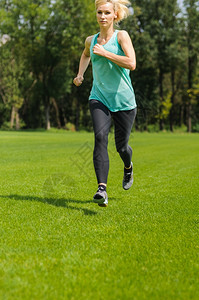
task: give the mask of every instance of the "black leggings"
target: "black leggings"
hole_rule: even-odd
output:
[[[89,100],[90,110],[92,119],[95,136],[95,145],[93,154],[93,158],[94,166],[98,183],[107,183],[108,174],[109,168],[109,160],[107,148],[108,144],[108,136],[111,125],[111,119],[113,118],[115,129],[115,141],[117,152],[118,152],[126,167],[130,167],[132,156],[132,148],[128,144],[129,138],[131,131],[135,118],[137,110],[136,108],[131,110],[125,111],[111,112],[104,104],[97,100]]]

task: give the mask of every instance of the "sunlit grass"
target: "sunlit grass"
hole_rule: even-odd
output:
[[[110,170],[108,184],[109,207],[102,209],[91,201],[97,187],[92,161],[93,133],[51,132],[0,132],[0,251],[0,299],[187,299],[199,299],[199,215],[198,179],[199,175],[199,135],[195,134],[143,133],[133,133],[131,139],[134,152],[133,157],[135,178],[133,187],[128,191],[122,190],[123,165],[115,150],[113,134],[109,138]]]

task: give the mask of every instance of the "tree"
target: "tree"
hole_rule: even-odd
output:
[[[23,84],[25,100],[23,107],[23,114],[25,118],[31,115],[28,111],[36,108],[34,102],[37,102],[37,110],[45,111],[46,129],[50,129],[50,113],[53,108],[56,112],[56,121],[60,127],[59,112],[60,110],[63,114],[66,107],[63,103],[64,95],[69,94],[72,87],[72,79],[77,69],[81,50],[82,50],[88,29],[92,30],[94,22],[89,19],[94,12],[94,3],[90,1],[71,0],[67,1],[59,0],[53,2],[49,0],[42,1],[18,0],[11,0],[4,3],[0,6],[3,17],[3,21],[1,24],[1,32],[8,33],[14,46],[14,56],[22,56],[26,71]],[[35,115],[37,117],[38,111]]]
[[[90,128],[91,125],[88,106],[88,97],[92,82],[91,68],[88,68],[83,85],[78,89],[73,85],[72,81],[78,70],[79,61],[86,37],[95,33],[99,30],[96,20],[94,4],[94,0],[1,0],[0,5],[0,109],[1,125],[9,119],[19,127],[19,118],[26,128],[50,127],[51,126],[67,128],[67,123],[74,123],[77,131],[83,127]],[[119,29],[126,29],[131,36],[136,51],[137,67],[131,74],[138,107],[138,114],[136,120],[136,130],[150,130],[149,124],[159,124],[160,129],[168,128],[172,131],[174,126],[185,123],[188,118],[188,131],[192,127],[197,128],[198,110],[198,40],[198,0],[184,0],[186,8],[184,15],[178,8],[177,0],[161,0],[132,0],[131,16],[121,23]],[[7,36],[7,43],[4,42]]]
[[[187,117],[188,121],[187,124],[187,128],[188,132],[191,132],[192,128],[192,97],[190,97],[190,93],[189,92],[193,89],[194,79],[195,75],[196,77],[197,65],[198,56],[199,40],[199,32],[198,28],[199,24],[199,1],[195,0],[184,0],[184,4],[186,8],[186,35],[187,39],[188,57],[188,89],[189,93],[188,97]]]
[[[10,119],[10,127],[13,128],[15,122],[17,131],[20,127],[19,112],[24,100],[22,95],[21,86],[23,67],[23,63],[20,58],[14,55],[13,50],[14,49],[9,37],[7,35],[7,39],[2,38],[2,42],[0,46],[0,94],[5,107],[11,112]]]

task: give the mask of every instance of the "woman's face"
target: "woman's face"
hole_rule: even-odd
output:
[[[98,6],[97,11],[97,21],[101,28],[102,27],[106,27],[112,25],[114,21],[117,16],[117,15],[114,10],[114,7],[112,3],[108,2],[108,3]]]

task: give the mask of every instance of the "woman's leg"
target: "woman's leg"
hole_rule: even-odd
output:
[[[94,166],[98,183],[107,184],[108,173],[109,169],[109,160],[107,148],[108,144],[108,136],[111,124],[111,116],[110,112],[107,107],[103,105],[100,101],[94,100],[90,100],[89,102],[90,106],[90,110],[92,119],[94,132],[95,136],[95,145],[93,154],[93,158]]]
[[[115,130],[115,138],[116,148],[120,156],[123,161],[126,168],[130,168],[131,164],[132,154],[132,149],[128,144],[129,138],[132,128],[136,115],[137,110],[135,107],[135,109],[127,111],[120,111],[113,113],[112,114],[114,120]]]

